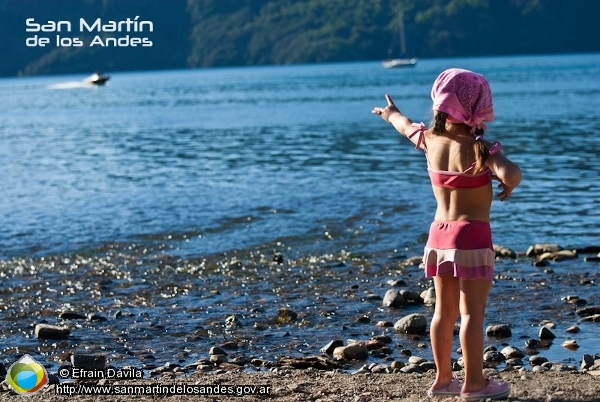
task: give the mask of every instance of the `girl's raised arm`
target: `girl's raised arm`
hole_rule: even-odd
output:
[[[418,147],[421,147],[420,136],[413,136],[416,130],[411,119],[403,115],[395,105],[389,94],[385,95],[387,103],[387,107],[377,107],[373,108],[372,113],[380,116],[385,122],[392,124],[395,129],[401,134],[405,136]]]

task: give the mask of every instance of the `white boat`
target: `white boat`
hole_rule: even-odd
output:
[[[87,84],[96,85],[103,85],[109,80],[109,76],[105,74],[101,74],[97,72],[96,72],[82,81]]]
[[[400,55],[403,57],[396,58],[392,58],[382,61],[382,66],[385,68],[393,68],[410,67],[414,67],[417,63],[418,59],[415,57],[405,57],[407,50],[405,34],[405,30],[403,18],[403,13],[401,13],[399,19],[400,48]],[[388,54],[392,54],[393,50],[393,46],[388,50]]]
[[[382,61],[382,66],[385,68],[391,68],[408,67],[415,66],[417,63],[418,59],[416,58],[398,58],[396,59],[391,59]]]

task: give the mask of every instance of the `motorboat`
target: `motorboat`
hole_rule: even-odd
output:
[[[108,80],[109,80],[109,76],[106,74],[102,74],[98,72],[96,72],[85,79],[84,78],[84,83],[94,85],[105,85]]]

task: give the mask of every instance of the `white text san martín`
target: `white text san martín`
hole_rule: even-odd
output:
[[[102,32],[106,33],[121,32],[153,32],[154,29],[153,22],[148,20],[140,20],[138,16],[119,21],[111,20],[103,21],[100,17],[93,20],[87,20],[83,18],[79,18],[79,32]],[[26,32],[72,32],[72,22],[65,20],[54,21],[49,20],[44,23],[39,23],[33,17],[26,19]]]

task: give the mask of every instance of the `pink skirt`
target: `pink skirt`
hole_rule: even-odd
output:
[[[495,253],[493,249],[491,230],[489,223],[480,221],[434,221],[430,227],[429,237],[424,250],[423,262],[425,266],[425,275],[429,277],[438,275],[451,274],[456,277],[469,280],[479,279],[493,280]]]

